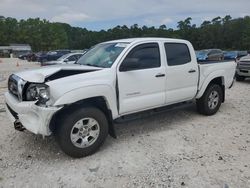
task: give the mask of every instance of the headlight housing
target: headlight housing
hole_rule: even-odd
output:
[[[27,101],[34,101],[38,100],[39,103],[44,104],[50,99],[49,88],[50,87],[45,84],[30,84],[27,89],[26,92],[26,96],[25,96]]]

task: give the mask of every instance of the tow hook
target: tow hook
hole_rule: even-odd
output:
[[[14,124],[14,128],[19,131],[24,131],[25,129],[19,119],[15,120]]]

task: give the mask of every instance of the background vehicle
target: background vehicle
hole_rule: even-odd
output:
[[[246,79],[244,78],[250,77],[250,55],[248,55],[246,56],[241,58],[237,64],[236,75],[236,80],[238,81],[242,81]]]
[[[45,58],[47,56],[47,52],[41,51],[37,53],[35,53],[35,61],[41,62],[41,60]]]
[[[35,59],[35,54],[32,52],[28,52],[30,53],[23,54],[18,56],[18,58],[23,60],[32,61]]]
[[[198,112],[205,115],[212,115],[216,113],[225,99],[225,89],[232,86],[234,79],[236,63],[234,61],[215,63],[208,61],[198,65],[194,50],[190,42],[184,40],[160,38],[133,38],[106,42],[97,45],[89,50],[78,60],[76,64],[64,66],[50,66],[34,70],[28,70],[10,75],[8,85],[9,91],[5,94],[6,110],[13,122],[16,129],[21,130],[26,129],[36,134],[47,136],[54,132],[57,142],[65,153],[73,157],[82,157],[94,153],[103,143],[108,134],[116,138],[113,122],[125,119],[140,112],[155,111],[191,102],[196,102]]]
[[[248,54],[247,51],[225,51],[224,54],[224,59],[227,60],[233,60],[237,61],[238,60],[242,57],[246,56]]]
[[[218,49],[208,49],[204,50],[201,50],[196,52],[197,60],[199,61],[214,60],[224,60],[224,55],[222,50]]]
[[[39,55],[41,56],[37,56],[37,61],[39,62],[43,62],[56,60],[62,56],[71,52],[70,50],[57,50],[53,51],[50,51],[45,54],[43,53]]]
[[[85,53],[68,53],[70,54],[66,54],[62,56],[55,61],[41,62],[41,66],[51,65],[62,64],[73,64]]]
[[[26,60],[27,57],[29,53],[27,53],[25,54],[19,55],[18,58],[22,60]]]

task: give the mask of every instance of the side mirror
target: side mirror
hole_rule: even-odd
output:
[[[69,60],[70,59],[66,59],[63,61],[67,63]]]
[[[132,70],[136,70],[140,68],[140,64],[139,59],[135,58],[126,58],[122,63],[119,69],[121,72],[132,71]]]

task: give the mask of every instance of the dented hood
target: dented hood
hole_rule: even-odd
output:
[[[71,65],[61,65],[49,66],[36,69],[28,70],[27,70],[20,72],[14,74],[26,81],[36,83],[43,83],[47,80],[54,79],[58,79],[64,77],[82,73],[89,72],[97,70],[101,70],[102,68],[87,66],[75,64]]]

